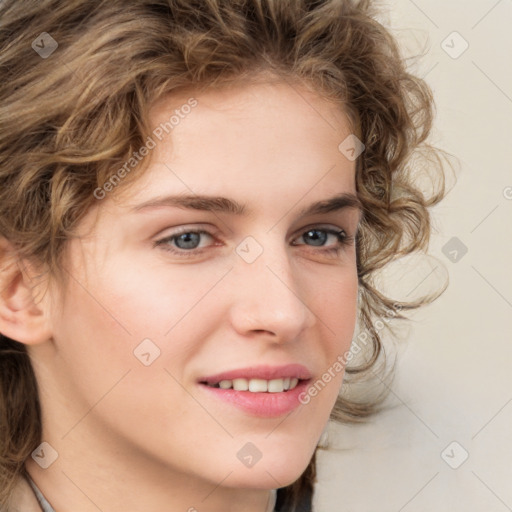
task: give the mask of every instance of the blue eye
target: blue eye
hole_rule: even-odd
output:
[[[180,232],[173,234],[155,242],[153,246],[160,246],[166,251],[183,258],[190,258],[202,254],[207,247],[200,247],[202,235],[215,239],[214,235],[204,230],[195,230],[185,229]],[[328,228],[315,227],[304,232],[298,239],[302,238],[306,241],[311,242],[311,247],[320,247],[318,252],[338,255],[344,246],[348,246],[352,244],[354,240],[354,236],[349,236],[345,231]],[[330,237],[334,237],[335,241],[334,245],[324,246]],[[310,245],[307,243],[300,244],[291,243],[295,246],[300,245]]]
[[[319,252],[331,255],[338,256],[344,247],[352,245],[355,239],[355,237],[349,235],[343,230],[339,230],[328,228],[316,227],[308,230],[299,237],[312,242],[312,247],[323,247]],[[335,237],[336,243],[331,246],[324,247],[325,243],[329,238],[329,236]]]
[[[304,233],[301,237],[305,239],[308,239],[313,242],[312,246],[323,246],[329,235],[335,235],[340,243],[345,243],[347,236],[343,231],[338,232],[333,230],[323,229],[318,229],[314,228],[316,229],[311,229]]]
[[[169,236],[156,242],[155,245],[162,246],[166,250],[178,254],[182,251],[189,253],[193,250],[196,254],[201,251],[196,250],[201,242],[201,235],[206,235],[212,238],[214,237],[208,231],[200,230],[185,230],[183,231]],[[170,244],[174,243],[178,250]],[[187,253],[185,257],[189,256]]]
[[[174,236],[173,239],[180,250],[181,249],[195,249],[199,245],[200,239],[202,232],[188,232],[177,236]]]

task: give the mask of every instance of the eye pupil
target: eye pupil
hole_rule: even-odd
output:
[[[324,231],[314,229],[316,230],[312,230],[308,231],[306,235],[309,237],[311,235],[313,236],[311,236],[310,240],[314,242],[313,245],[315,245],[320,246],[324,244],[327,238],[328,234]],[[320,236],[317,234],[320,233]],[[312,235],[314,233],[315,235]]]
[[[184,233],[180,235],[176,238],[176,245],[181,249],[192,249],[196,248],[199,243],[200,234],[194,233]],[[185,246],[181,246],[179,242],[184,242]]]

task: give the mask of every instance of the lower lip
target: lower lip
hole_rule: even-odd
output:
[[[231,389],[224,389],[211,387],[203,384],[199,384],[200,388],[204,389],[210,396],[228,403],[254,416],[265,418],[273,418],[288,414],[301,405],[299,398],[300,394],[306,390],[309,382],[308,380],[302,380],[294,389],[283,392],[272,393],[266,392],[256,393],[248,391],[238,391]]]

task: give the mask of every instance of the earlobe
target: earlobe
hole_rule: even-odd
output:
[[[0,333],[9,338],[27,345],[34,345],[48,340],[51,336],[51,332],[49,318],[48,301],[45,294],[41,297],[44,284],[37,278],[33,269],[18,258],[12,246],[5,239],[0,237]]]

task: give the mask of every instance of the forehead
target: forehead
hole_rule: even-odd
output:
[[[303,212],[311,205],[341,194],[351,194],[351,199],[343,198],[342,203],[353,208],[358,208],[355,189],[355,162],[349,161],[337,147],[351,132],[350,122],[341,105],[334,104],[313,91],[286,83],[276,82],[241,85],[203,92],[189,91],[165,96],[151,106],[149,113],[154,145],[143,163],[145,167],[136,180],[114,192],[101,206],[108,206],[112,200],[127,211],[132,211],[147,203],[176,204],[176,196],[188,196],[188,201],[196,206],[202,201],[193,201],[193,196],[206,196],[226,199],[232,203],[219,208],[214,202],[202,202],[203,210],[232,212],[241,206],[251,217],[262,211],[267,215],[282,218],[284,209]],[[170,202],[164,198],[174,196]]]
[[[262,121],[270,130],[270,121],[278,119],[283,123],[299,118],[305,123],[310,123],[313,128],[321,123],[324,127],[347,135],[353,131],[351,116],[352,111],[341,101],[330,99],[311,83],[285,80],[276,77],[269,81],[257,77],[254,82],[237,82],[206,90],[190,89],[176,93],[165,95],[150,106],[149,115],[154,126],[164,124],[174,117],[172,131],[190,115],[194,121],[200,120],[205,124],[217,125],[218,121],[245,124],[247,130],[249,123],[257,129]],[[197,105],[192,110],[188,106],[192,100]]]
[[[340,176],[350,177],[355,166],[340,153],[337,146],[351,134],[351,124],[341,105],[336,105],[310,90],[286,83],[277,82],[242,85],[199,93],[190,92],[164,97],[152,106],[150,115],[156,146],[151,155],[152,163],[170,166],[175,172],[182,171],[181,177],[204,183],[222,181],[224,186],[242,180],[253,187],[271,179],[276,186],[290,186],[290,180],[306,182],[328,172],[331,167],[336,167]]]

